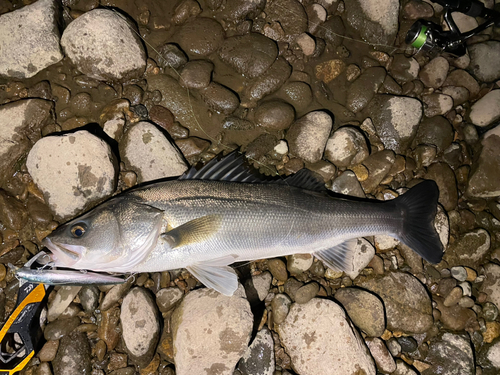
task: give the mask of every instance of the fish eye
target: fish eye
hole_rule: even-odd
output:
[[[83,225],[79,224],[75,224],[71,229],[71,233],[75,238],[79,238],[83,236],[85,233],[86,229]]]

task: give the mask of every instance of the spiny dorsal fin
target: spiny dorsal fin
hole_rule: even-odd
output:
[[[234,151],[221,159],[217,157],[208,162],[206,165],[200,168],[195,167],[191,167],[186,173],[179,177],[179,180],[204,180],[251,183],[263,183],[280,184],[315,191],[326,191],[324,182],[320,179],[311,171],[307,169],[302,169],[293,175],[285,178],[280,177],[270,178],[259,174],[257,170],[248,164],[243,154],[237,151]]]

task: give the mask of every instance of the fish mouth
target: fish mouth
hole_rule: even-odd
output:
[[[47,237],[41,243],[48,248],[52,253],[52,259],[55,263],[56,266],[60,266],[71,267],[80,260],[86,249],[85,247],[76,245],[62,245],[54,242]]]

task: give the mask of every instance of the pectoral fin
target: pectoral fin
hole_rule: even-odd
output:
[[[357,243],[357,239],[351,239],[328,249],[313,253],[314,256],[322,261],[330,268],[337,271],[347,271],[353,267],[353,259]]]
[[[205,241],[215,234],[219,229],[221,222],[221,215],[207,215],[187,222],[161,235],[164,240],[169,243],[170,247],[174,248],[194,243],[197,243]]]
[[[187,270],[201,282],[208,287],[213,289],[226,296],[232,296],[238,287],[238,279],[234,270],[228,266],[236,261],[236,257],[232,255],[218,258],[208,262],[196,263],[187,267]]]

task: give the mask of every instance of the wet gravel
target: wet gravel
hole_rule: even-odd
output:
[[[135,276],[121,286],[57,287],[50,293],[43,347],[21,373],[26,374],[156,374],[301,375],[330,374],[402,374],[491,375],[500,373],[500,87],[500,29],[492,27],[470,41],[466,57],[414,55],[404,44],[404,35],[416,18],[439,20],[443,11],[421,1],[239,0],[183,0],[178,2],[114,0],[105,2],[40,0],[0,2],[0,90],[0,324],[5,321],[14,308],[19,284],[7,264],[22,265],[41,249],[40,241],[60,224],[116,193],[140,183],[183,173],[188,167],[239,147],[263,174],[286,176],[305,167],[318,173],[332,192],[382,200],[393,199],[423,179],[435,179],[440,191],[440,209],[435,224],[446,250],[442,263],[431,265],[396,240],[377,235],[358,242],[353,273],[334,272],[308,254],[258,261],[236,267],[242,285],[234,297],[225,297],[205,288],[184,269]],[[462,17],[455,20],[463,27],[478,21]]]

